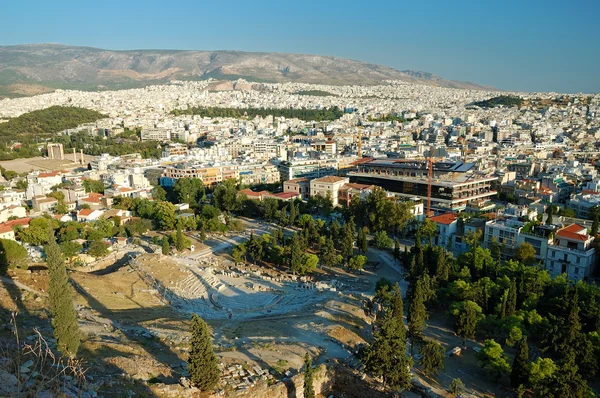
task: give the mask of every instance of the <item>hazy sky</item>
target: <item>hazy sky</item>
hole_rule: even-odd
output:
[[[448,79],[470,81],[500,88],[527,91],[600,92],[600,0],[524,0],[354,1],[318,0],[238,1],[216,0],[208,2],[199,0],[162,1],[102,0],[93,2],[78,0],[15,1],[5,0],[1,5],[0,45],[49,42],[115,49],[178,49],[268,51],[331,55],[376,63],[399,69],[410,69],[431,72]]]

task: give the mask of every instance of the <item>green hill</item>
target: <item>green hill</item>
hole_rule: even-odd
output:
[[[63,130],[76,127],[81,124],[94,122],[107,116],[95,111],[83,108],[58,106],[53,106],[45,109],[33,111],[11,119],[7,122],[0,124],[0,142],[5,143],[9,143],[13,141],[26,141],[31,140],[35,137],[49,137],[53,134]]]

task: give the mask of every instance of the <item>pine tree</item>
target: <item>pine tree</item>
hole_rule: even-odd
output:
[[[170,251],[170,247],[169,243],[168,238],[167,236],[164,236],[162,240],[162,254],[165,255],[169,255]]]
[[[290,260],[290,264],[291,268],[294,273],[298,272],[302,267],[303,253],[301,239],[298,233],[297,233],[292,236],[291,247]]]
[[[510,375],[511,385],[514,389],[521,385],[526,386],[529,382],[529,348],[527,342],[527,338],[524,336],[520,341],[518,345],[517,350],[513,362],[511,373]]]
[[[219,383],[220,373],[218,366],[218,360],[213,351],[211,338],[208,326],[197,314],[193,314],[190,327],[191,337],[187,369],[190,375],[190,379],[193,385],[203,391],[211,390]]]
[[[334,246],[333,239],[327,236],[324,248],[321,252],[321,258],[324,265],[330,267],[337,265],[337,253]]]
[[[412,295],[407,316],[409,336],[411,340],[411,352],[414,343],[422,338],[423,332],[425,325],[425,320],[427,316],[427,312],[425,302],[423,282],[423,278],[419,278]]]
[[[393,311],[387,310],[385,314],[381,327],[375,332],[373,344],[368,349],[365,359],[365,366],[373,375],[383,377],[384,384],[403,390],[408,389],[411,385],[410,362],[406,354],[406,339],[405,328],[401,318],[394,316]]]
[[[446,259],[446,254],[444,250],[440,248],[438,255],[436,266],[436,270],[435,275],[439,281],[447,281],[449,277],[449,266]]]
[[[304,394],[304,398],[315,398],[315,393],[313,385],[313,376],[314,370],[312,364],[312,359],[307,351],[304,358],[304,369],[303,367],[304,375],[304,388],[303,390]]]
[[[77,321],[77,317],[73,301],[71,287],[62,255],[60,249],[52,233],[48,244],[45,249],[47,258],[46,257],[49,279],[49,305],[52,316],[52,324],[55,337],[57,341],[57,347],[62,354],[70,357],[74,357],[78,350],[80,342],[80,333]]]
[[[394,256],[395,260],[399,261],[401,256],[400,244],[399,243],[398,239],[394,239]]]
[[[368,241],[367,237],[368,231],[367,227],[363,227],[358,229],[358,245],[363,254],[366,254],[368,250]]]
[[[294,205],[293,201],[290,205],[290,212],[288,221],[288,225],[289,225],[293,226],[296,219],[298,215],[299,211],[299,205]]]
[[[517,297],[517,289],[516,282],[513,278],[510,283],[506,300],[505,316],[510,316],[514,315],[516,311]]]
[[[434,341],[426,341],[420,348],[419,353],[421,357],[419,364],[421,368],[426,374],[430,376],[436,374],[439,370],[443,370],[444,366],[445,352],[443,347],[438,343]]]
[[[178,251],[182,251],[185,247],[185,243],[183,234],[181,226],[181,223],[177,223],[176,235],[175,242],[175,246]]]

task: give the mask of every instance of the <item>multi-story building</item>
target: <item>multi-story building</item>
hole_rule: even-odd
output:
[[[302,200],[308,200],[310,196],[310,180],[307,178],[299,178],[290,180],[284,182],[284,192],[291,192],[300,194]]]
[[[310,193],[311,197],[318,196],[326,197],[330,197],[332,201],[333,206],[338,206],[339,191],[344,185],[349,183],[349,179],[341,177],[333,176],[326,176],[320,178],[314,179],[310,181]]]
[[[166,129],[158,128],[142,128],[140,135],[142,141],[150,141],[148,140],[157,141],[171,141],[171,131]]]
[[[270,184],[276,183],[280,181],[280,176],[276,166],[267,162],[266,164],[250,164],[238,166],[239,175],[243,184],[247,185]]]
[[[169,143],[169,144],[164,150],[162,153],[162,157],[165,158],[172,156],[187,156],[188,154],[188,146],[177,143]]]
[[[575,212],[577,217],[582,218],[588,218],[590,214],[590,210],[592,207],[600,205],[600,193],[594,192],[587,192],[578,194],[573,197],[567,201],[567,207],[573,209]]]
[[[160,180],[160,184],[163,186],[173,186],[177,179],[186,177],[191,178],[196,178],[201,179],[205,186],[212,186],[228,179],[233,179],[237,180],[239,177],[238,165],[229,165],[208,167],[201,165],[195,165],[187,163],[181,163],[166,167]]]
[[[548,254],[545,262],[546,268],[552,276],[557,276],[565,272],[570,279],[579,280],[590,277],[594,272],[597,259],[596,251],[593,246],[594,238],[587,233],[587,228],[577,224],[572,224],[558,230],[555,235],[554,240],[548,248]]]
[[[375,187],[374,185],[359,184],[351,183],[347,183],[342,186],[339,190],[339,195],[338,202],[343,204],[349,205],[353,197],[358,196],[361,200],[365,200],[371,193]]]
[[[524,223],[512,218],[510,219],[500,219],[487,221],[485,225],[484,244],[487,247],[491,247],[493,243],[499,244],[502,247],[504,256],[510,256],[519,244],[518,237],[524,225]]]
[[[280,174],[281,181],[285,181],[303,177],[311,179],[338,174],[338,162],[334,159],[329,160],[296,160],[281,162],[278,167]]]
[[[431,217],[430,216],[430,220],[436,223],[436,234],[434,240],[434,244],[442,247],[449,248],[451,244],[453,235],[456,234],[458,224],[457,220],[458,216],[454,213],[446,213]]]
[[[458,162],[438,162],[433,164],[433,175],[431,181],[431,200],[433,209],[458,211],[464,210],[469,203],[482,199],[488,199],[496,195],[496,191],[492,189],[492,184],[498,177],[484,175],[473,170],[475,164]],[[427,199],[429,182],[427,161],[411,160],[412,161],[381,159],[362,163],[357,165],[358,170],[348,173],[351,182],[379,186],[397,195],[407,197],[420,197],[423,201]]]

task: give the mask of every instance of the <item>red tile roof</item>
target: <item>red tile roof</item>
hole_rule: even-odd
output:
[[[26,225],[28,226],[30,223],[32,219],[33,218],[27,217],[23,218],[21,218],[8,221],[0,225],[10,226],[11,228],[17,225],[25,226]]]
[[[435,222],[438,224],[450,225],[451,224],[458,218],[456,214],[452,213],[444,213],[446,214],[441,214],[436,216],[430,217],[430,220]]]
[[[557,231],[556,236],[559,237],[572,240],[587,241],[589,238],[586,227],[576,224],[571,225],[563,228]]]
[[[312,180],[316,182],[335,183],[340,182],[346,180],[346,178],[334,176],[324,176],[326,177],[322,177]]]
[[[80,216],[88,216],[95,210],[89,209],[81,209],[78,214]]]
[[[302,196],[298,193],[292,192],[280,192],[282,193],[273,194],[269,194],[269,197],[274,197],[287,200],[295,197],[299,197]]]
[[[8,233],[13,231],[12,227],[7,226],[3,225],[0,225],[0,234],[3,234]]]

